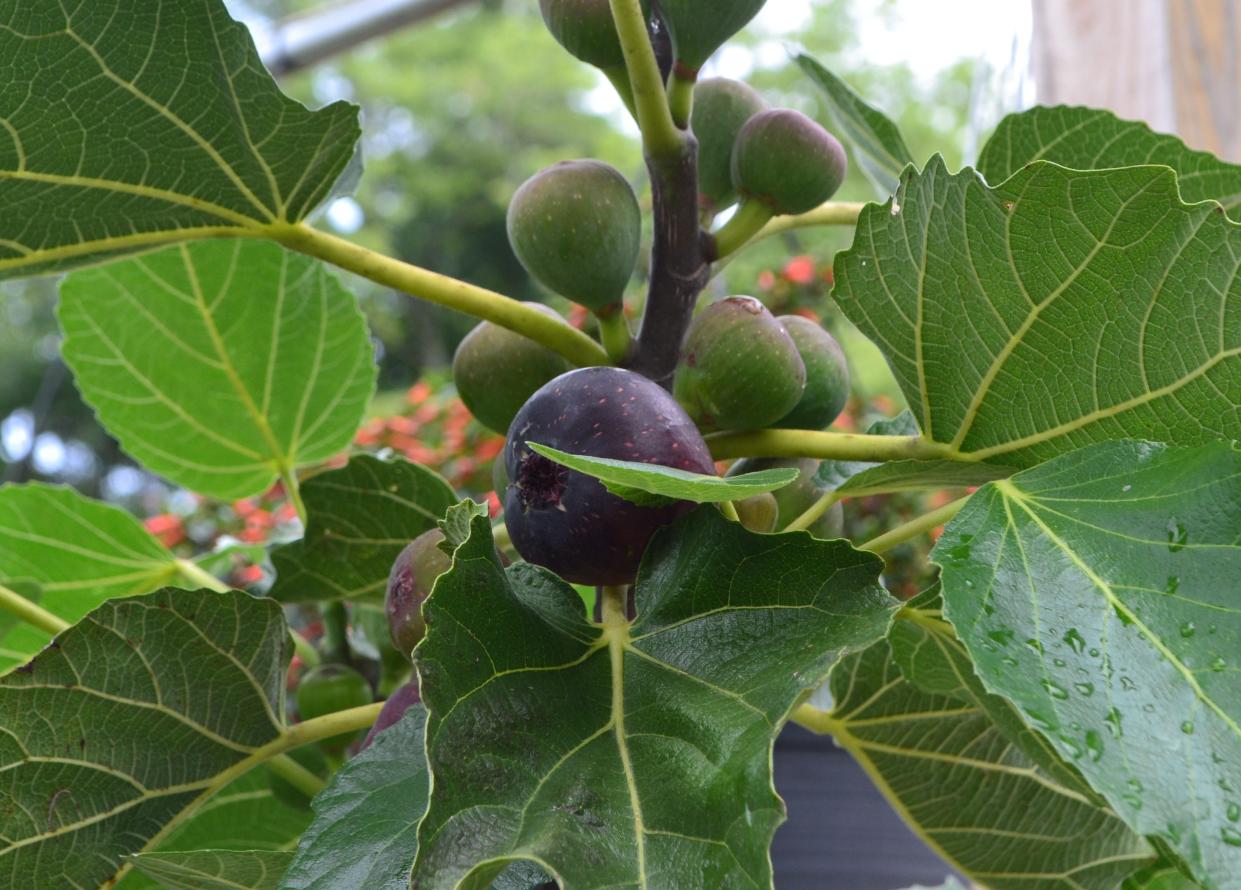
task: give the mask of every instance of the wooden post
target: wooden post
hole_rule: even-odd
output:
[[[1178,133],[1191,147],[1207,150],[1227,160],[1241,161],[1241,0],[1033,0],[1032,66],[1040,104],[1071,104],[1110,108],[1123,118],[1146,120],[1155,130]]]

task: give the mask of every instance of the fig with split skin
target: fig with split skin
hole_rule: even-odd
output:
[[[631,583],[653,533],[696,506],[687,502],[656,506],[638,506],[608,492],[598,480],[567,468],[535,453],[527,443],[534,442],[574,454],[664,465],[702,474],[715,474],[714,463],[699,430],[672,397],[656,383],[634,372],[612,367],[594,367],[568,372],[540,389],[520,411],[511,426],[504,453],[509,483],[505,497],[505,519],[514,547],[526,561],[547,568],[570,582],[592,585],[618,585]]]
[[[699,161],[698,168],[700,203],[704,210],[714,213],[735,203],[738,197],[732,179],[731,162],[733,149],[740,131],[750,118],[766,109],[766,103],[758,93],[742,82],[725,78],[711,78],[700,81],[694,89],[694,102],[691,117],[691,128],[699,144]]]
[[[806,368],[806,384],[801,397],[796,406],[774,425],[782,428],[823,430],[838,418],[845,406],[850,392],[850,371],[845,355],[836,339],[816,322],[800,316],[782,316],[777,319],[784,327],[794,342]]]
[[[791,335],[759,301],[749,296],[733,296],[707,306],[693,319],[685,338],[674,381],[674,395],[703,430],[739,430],[765,428],[789,413],[798,403],[806,383],[806,369]]]
[[[506,433],[510,422],[531,394],[548,381],[570,369],[570,365],[562,356],[522,335],[490,322],[481,322],[459,344],[452,363],[452,374],[459,396],[476,419],[495,432]],[[560,315],[544,304],[526,303],[541,312],[562,321]]]
[[[839,141],[816,122],[800,112],[786,108],[759,112],[749,119],[738,134],[731,161],[733,185],[744,202],[752,202],[774,215],[800,214],[811,210],[830,199],[843,182],[847,171],[847,158]]]
[[[422,606],[439,576],[452,568],[452,559],[438,547],[445,537],[441,529],[436,528],[427,531],[417,537],[402,550],[394,562],[388,580],[384,605],[393,646],[407,658],[424,635],[426,627],[422,614]]]
[[[614,167],[595,160],[573,160],[559,163],[536,174],[516,191],[509,206],[507,224],[510,242],[516,255],[529,274],[552,291],[588,307],[603,319],[620,313],[623,295],[637,262],[641,236],[641,212],[632,186]]]

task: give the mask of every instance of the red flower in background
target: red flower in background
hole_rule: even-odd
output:
[[[166,547],[171,548],[185,540],[187,536],[183,520],[175,514],[166,513],[150,517],[144,523],[146,530],[158,539]]]

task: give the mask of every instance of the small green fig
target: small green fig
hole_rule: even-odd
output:
[[[777,319],[786,329],[795,343],[806,368],[806,386],[796,407],[776,423],[775,427],[815,430],[825,429],[838,417],[844,408],[850,392],[850,372],[844,353],[835,338],[814,321],[800,316],[782,316]]]
[[[728,471],[728,476],[771,469],[797,468],[800,474],[792,483],[772,492],[778,511],[776,528],[782,529],[806,511],[825,491],[815,483],[814,479],[820,462],[811,458],[748,458],[736,462]]]
[[[743,199],[755,201],[779,215],[805,213],[826,201],[840,188],[847,170],[847,159],[842,145],[819,124],[800,112],[786,109],[777,109],[757,113],[745,124],[738,135],[731,160],[733,184]]]
[[[749,530],[758,533],[769,533],[775,530],[779,511],[776,499],[772,493],[763,493],[733,503],[741,524]]]
[[[705,209],[716,211],[732,205],[738,198],[732,181],[731,158],[738,133],[749,119],[766,108],[766,103],[758,93],[742,82],[724,78],[711,78],[699,82],[694,90],[694,101],[691,118],[691,126],[699,144],[699,186],[700,202]]]
[[[533,393],[547,382],[570,369],[569,363],[557,353],[517,333],[489,322],[481,322],[462,340],[455,353],[452,365],[453,379],[460,397],[470,411],[483,425],[502,434],[506,433],[512,418]],[[560,319],[556,312],[543,304],[527,303],[545,314]]]
[[[692,79],[711,55],[755,17],[767,0],[660,0],[659,11],[671,37],[676,68]]]
[[[733,296],[707,306],[694,319],[687,331],[674,381],[674,394],[701,429],[753,429],[765,427],[787,414],[798,403],[805,385],[806,368],[789,333],[759,301],[749,296]]]
[[[385,612],[388,618],[390,635],[394,647],[408,658],[425,633],[426,626],[421,612],[422,606],[439,576],[452,568],[452,559],[437,546],[445,539],[444,533],[436,527],[421,534],[404,548],[394,562],[389,576],[385,598]]]
[[[593,66],[605,69],[624,66],[625,60],[614,23],[609,0],[540,0],[540,9],[547,27],[556,40],[577,59]]]
[[[622,297],[635,267],[640,248],[641,213],[633,188],[615,168],[596,160],[578,160],[559,163],[536,174],[517,190],[509,206],[507,224],[510,242],[520,262],[534,278],[553,291],[590,308],[599,315],[612,315],[620,310]]]

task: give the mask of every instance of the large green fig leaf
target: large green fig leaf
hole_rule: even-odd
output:
[[[0,486],[0,582],[34,582],[42,594],[38,605],[70,623],[76,622],[107,599],[149,592],[165,585],[179,583],[179,561],[131,515],[116,507],[86,498],[69,488],[33,483]],[[51,638],[45,631],[20,623],[8,628],[0,640],[0,672],[27,660],[44,647]]]
[[[1038,161],[991,190],[973,171],[951,175],[937,157],[921,173],[907,172],[893,201],[863,210],[853,248],[838,256],[836,296],[845,313],[883,349],[927,439],[944,445],[944,457],[965,457],[1024,467],[1096,441],[1128,436],[1192,445],[1234,436],[1241,427],[1241,277],[1236,275],[1241,249],[1241,228],[1227,219],[1217,205],[1182,203],[1173,171],[1158,166],[1079,172]]]
[[[152,854],[139,855],[172,856],[208,851],[250,851],[288,855],[312,820],[308,809],[290,807],[272,793],[267,770],[260,768],[248,772],[233,781],[180,821],[173,831],[158,843]],[[128,870],[117,886],[117,890],[159,890],[164,886],[138,868]]]
[[[271,556],[278,576],[270,594],[285,602],[371,598],[383,598],[391,566],[399,553],[412,539],[437,525],[457,499],[451,487],[436,472],[401,459],[389,461],[365,455],[353,457],[345,467],[315,475],[301,487],[309,518],[304,539],[275,549]]]
[[[1029,723],[1058,748],[1130,826],[1175,850],[1205,888],[1241,887],[1241,605],[1237,593],[1237,570],[1241,563],[1241,452],[1224,443],[1189,448],[1116,441],[1090,447],[980,489],[947,528],[933,554],[941,565],[945,614],[957,630],[988,690],[1014,702]]]
[[[849,146],[856,161],[875,187],[882,199],[896,192],[902,170],[915,161],[899,129],[891,119],[865,101],[846,83],[809,55],[799,54],[795,60],[801,69],[819,86],[837,132]]]
[[[636,582],[637,619],[631,624],[607,608],[603,625],[589,623],[574,589],[543,570],[522,563],[502,570],[485,517],[474,517],[464,537],[451,522],[449,540],[456,545],[452,571],[440,576],[424,610],[430,629],[415,653],[428,710],[427,748],[432,776],[431,804],[420,826],[413,888],[483,888],[512,860],[536,860],[568,890],[610,887],[771,887],[769,842],[785,811],[771,783],[770,759],[773,739],[796,700],[821,682],[838,654],[881,638],[891,617],[891,601],[877,583],[881,562],[841,541],[817,541],[806,534],[756,535],[702,508],[655,536]]]
[[[1182,199],[1190,203],[1208,200],[1218,201],[1231,212],[1241,205],[1241,166],[1224,162],[1209,153],[1190,149],[1178,137],[1154,132],[1143,122],[1122,120],[1109,111],[1079,107],[1035,107],[1004,118],[981,151],[976,167],[989,182],[997,185],[1033,161],[1044,160],[1079,171],[1154,164],[1165,165],[1175,170]]]
[[[959,871],[991,890],[1113,890],[1124,877],[1153,859],[1154,851],[1116,816],[1078,792],[1055,781],[1020,751],[978,704],[952,695],[924,692],[902,675],[886,641],[880,641],[862,652],[847,656],[832,672],[830,686],[835,706],[822,723],[865,769],[898,812],[925,841]]]
[[[65,336],[62,352],[82,394],[123,447],[149,468],[194,491],[226,500],[259,493],[300,465],[323,461],[347,447],[364,415],[375,383],[373,348],[356,299],[319,262],[290,253],[273,244],[235,239],[172,247],[153,254],[74,273],[62,284],[59,317]]]
[[[293,853],[285,851],[254,851],[203,850],[183,852],[140,854],[132,858],[134,866],[148,876],[159,881],[159,886],[172,890],[277,890],[281,876],[291,861]]]
[[[200,804],[266,756],[261,750],[281,736],[284,680],[291,646],[279,604],[240,593],[163,590],[147,596],[108,601],[58,637],[52,645],[26,665],[0,679],[0,857],[0,885],[17,890],[99,886],[121,870],[123,857],[157,844]]]
[[[247,30],[229,17],[222,0],[96,0],[68,3],[31,3],[26,0],[0,0],[0,58],[5,60],[0,86],[0,235],[0,278],[56,271],[178,240],[234,234],[262,234],[301,220],[326,197],[353,156],[359,132],[356,108],[340,102],[313,113],[282,94],[262,65]]]
[[[279,884],[280,890],[337,890],[341,888],[366,888],[370,890],[408,890],[410,868],[417,849],[417,825],[427,806],[428,776],[424,750],[425,710],[413,706],[399,722],[378,735],[371,746],[347,762],[313,802],[315,819],[301,839],[295,857]]]

